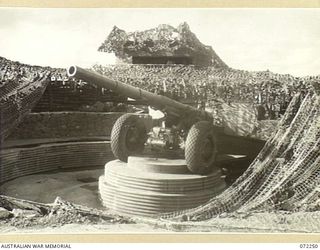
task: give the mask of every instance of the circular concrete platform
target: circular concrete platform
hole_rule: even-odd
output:
[[[225,189],[225,182],[221,177],[221,173],[219,169],[208,175],[196,175],[189,172],[185,164],[184,160],[174,159],[155,158],[141,157],[129,157],[127,164],[118,160],[108,162],[105,166],[105,174],[99,178],[99,189],[102,201],[104,206],[116,212],[121,214],[141,216],[155,216],[160,213],[169,212],[195,207],[204,203],[221,192]]]
[[[161,173],[176,174],[174,173],[184,174],[191,173],[186,166],[185,160],[181,159],[170,159],[151,157],[143,157],[131,156],[128,158],[128,162],[127,166],[130,168],[141,171],[148,172],[157,173]]]

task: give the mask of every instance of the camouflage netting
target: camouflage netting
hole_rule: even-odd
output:
[[[254,212],[287,211],[293,212],[310,211],[320,211],[320,142],[319,138],[320,132],[320,99],[318,95],[309,93],[300,104],[299,93],[294,97],[279,124],[276,132],[267,142],[265,146],[243,175],[226,190],[221,194],[203,205],[196,208],[163,215],[162,218],[172,221],[200,221],[212,219],[222,214],[235,212],[242,213]]]
[[[20,122],[31,110],[43,94],[48,82],[48,68],[26,65],[11,61],[4,58],[0,57],[0,142],[12,132]]]
[[[221,59],[212,48],[211,46],[206,46],[199,41],[195,34],[191,32],[187,23],[182,23],[176,28],[169,25],[163,24],[153,29],[143,31],[129,32],[122,30],[115,26],[106,39],[97,50],[103,52],[114,53],[119,58],[124,61],[129,62],[132,56],[189,56],[193,58],[193,62],[197,65],[213,66],[216,68],[224,68],[228,67]]]

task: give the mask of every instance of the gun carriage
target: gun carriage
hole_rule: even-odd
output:
[[[103,88],[107,88],[113,91],[133,99],[146,102],[150,106],[155,109],[160,110],[165,114],[164,120],[165,126],[154,127],[152,123],[152,118],[148,115],[139,115],[127,113],[118,118],[113,126],[111,134],[111,148],[115,157],[122,161],[127,162],[129,156],[142,153],[146,145],[150,145],[153,148],[160,148],[166,152],[172,152],[176,155],[184,154],[187,167],[192,173],[199,174],[205,174],[210,172],[217,166],[216,162],[218,154],[239,154],[251,157],[255,157],[262,147],[264,143],[263,141],[251,138],[227,134],[225,128],[220,126],[215,126],[213,122],[213,116],[208,112],[176,101],[165,96],[154,94],[142,89],[113,80],[94,72],[82,68],[77,66],[72,66],[67,69],[68,76],[78,78]]]

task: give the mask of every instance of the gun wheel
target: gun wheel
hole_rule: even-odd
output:
[[[205,121],[201,121],[194,124],[189,131],[187,136],[185,150],[185,157],[187,166],[190,171],[196,174],[205,174],[211,172],[213,168],[216,157],[216,137],[213,130],[213,126],[209,122]]]
[[[125,114],[119,117],[113,126],[111,133],[111,149],[115,157],[124,162],[127,162],[128,156],[140,153],[143,151],[145,142],[147,138],[147,132],[144,123],[141,118],[136,115],[130,114]]]

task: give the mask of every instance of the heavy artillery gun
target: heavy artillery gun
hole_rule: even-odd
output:
[[[171,99],[165,96],[154,94],[142,89],[113,80],[91,71],[86,70],[77,66],[72,66],[67,69],[68,76],[78,78],[103,88],[111,89],[113,91],[133,99],[146,102],[150,106],[165,113],[165,126],[155,127],[152,125],[151,116],[147,115],[124,114],[117,120],[113,126],[111,134],[111,149],[116,158],[127,163],[128,156],[142,153],[146,145],[151,145],[152,147],[161,148],[165,151],[173,152],[178,155],[182,152],[184,154],[187,166],[190,171],[197,174],[203,174],[211,172],[216,165],[217,155],[226,154],[245,155],[252,158],[256,156],[264,144],[263,141],[251,138],[227,134],[224,127],[214,125],[213,117],[210,113],[179,102]]]

